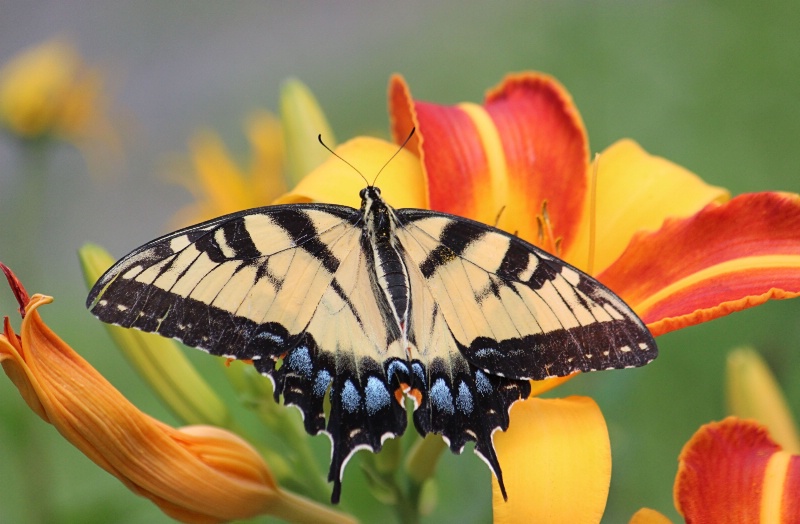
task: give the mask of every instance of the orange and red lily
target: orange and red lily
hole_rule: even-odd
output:
[[[716,318],[772,299],[791,298],[800,295],[800,196],[770,191],[731,198],[726,190],[706,184],[699,177],[665,159],[650,155],[633,141],[621,140],[604,151],[593,168],[585,128],[568,92],[551,77],[533,73],[511,75],[488,93],[484,105],[443,106],[414,100],[402,77],[393,77],[388,93],[394,141],[401,144],[413,126],[418,130],[404,151],[386,168],[379,181],[386,199],[394,206],[427,208],[477,219],[519,235],[595,276],[627,301],[656,335]],[[565,521],[597,520],[605,507],[611,471],[610,450],[605,422],[595,403],[585,398],[546,400],[533,398],[512,407],[510,430],[494,435],[510,500],[503,503],[495,482],[495,521],[506,522],[524,515],[533,521],[562,516]],[[362,180],[342,172],[348,168],[334,159],[316,169],[278,203],[317,200],[355,205]],[[366,174],[377,173],[394,146],[374,139],[357,138],[341,146],[339,153]],[[560,383],[565,379],[533,384],[538,394]],[[549,475],[531,475],[530,471],[549,471]],[[580,502],[568,494],[582,492]]]

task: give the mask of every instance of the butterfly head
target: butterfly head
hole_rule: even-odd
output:
[[[361,190],[359,194],[362,202],[361,205],[361,210],[364,215],[368,215],[372,212],[374,212],[374,207],[385,207],[385,204],[381,196],[380,188],[370,185]]]

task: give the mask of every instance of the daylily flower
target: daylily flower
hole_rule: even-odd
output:
[[[74,46],[61,39],[54,39],[34,46],[19,53],[0,69],[0,124],[13,134],[25,139],[37,139],[49,136],[54,136],[71,142],[83,149],[92,141],[102,142],[107,154],[109,148],[119,148],[117,137],[109,120],[104,78],[99,70],[86,64]]]
[[[149,499],[169,516],[183,522],[209,523],[248,518],[263,514],[270,514],[287,520],[304,521],[351,522],[346,517],[280,489],[262,458],[251,446],[234,434],[219,428],[201,425],[173,428],[139,411],[80,356],[45,325],[39,314],[39,308],[53,301],[51,297],[37,294],[30,297],[7,266],[0,264],[18,301],[23,319],[19,335],[14,332],[6,316],[0,340],[0,363],[30,408],[45,421],[51,424],[71,443],[98,465],[116,477],[133,492]]]
[[[724,420],[702,426],[682,450],[674,491],[675,505],[688,523],[736,522],[791,523],[800,518],[800,456],[786,451],[771,438],[767,429],[755,421],[729,417]]]
[[[742,419],[751,419],[766,427],[772,439],[785,450],[794,454],[800,454],[800,432],[785,396],[775,377],[761,356],[752,348],[737,348],[729,353],[727,360],[726,381],[726,394],[729,414]]]
[[[443,106],[414,100],[401,77],[393,77],[388,95],[394,141],[401,144],[413,126],[418,133],[382,173],[379,182],[386,200],[395,207],[428,208],[476,219],[514,233],[592,274],[622,297],[648,325],[655,336],[775,299],[800,295],[800,196],[782,193],[755,193],[730,199],[726,190],[708,185],[692,173],[664,159],[650,155],[630,139],[617,142],[601,154],[594,178],[584,126],[568,92],[553,79],[537,73],[512,74],[488,93],[484,105]],[[610,478],[610,449],[604,420],[595,403],[585,398],[546,400],[534,398],[513,405],[509,431],[494,436],[509,498],[505,503],[494,480],[495,518],[499,523],[521,518],[531,521],[597,521],[605,508]],[[322,201],[357,206],[362,181],[337,159],[330,159],[275,203]],[[364,173],[376,173],[397,146],[375,139],[358,137],[336,150]],[[534,394],[549,389],[567,378],[534,383]],[[578,457],[575,450],[587,450]]]
[[[729,354],[727,368],[727,394],[729,407],[734,416],[702,426],[684,447],[680,455],[674,490],[675,506],[689,523],[720,522],[745,522],[784,523],[797,522],[800,517],[800,447],[797,428],[781,388],[766,364],[754,350],[740,347]]]

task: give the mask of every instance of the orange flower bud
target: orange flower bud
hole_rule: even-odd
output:
[[[1,265],[24,312],[19,336],[14,332],[7,317],[0,338],[0,360],[4,370],[33,411],[56,428],[65,438],[98,465],[116,477],[132,491],[151,500],[169,516],[184,522],[212,523],[270,514],[291,520],[346,521],[346,517],[279,489],[263,458],[248,443],[226,430],[209,426],[170,427],[140,411],[70,347],[46,326],[39,315],[38,308],[53,301],[51,297],[37,294],[29,298],[21,285],[7,267]]]

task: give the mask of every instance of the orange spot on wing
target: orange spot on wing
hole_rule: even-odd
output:
[[[401,382],[398,387],[395,391],[395,399],[397,400],[398,404],[403,405],[404,394],[408,392],[410,388],[409,384]]]
[[[394,396],[396,400],[401,406],[403,405],[403,401],[404,395],[402,387],[395,389]]]
[[[418,405],[419,407],[422,403],[422,395],[421,391],[415,388],[408,390],[407,394],[415,399],[417,407]]]

